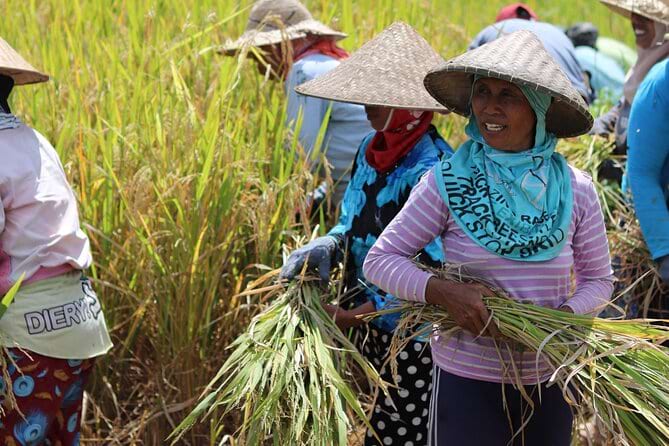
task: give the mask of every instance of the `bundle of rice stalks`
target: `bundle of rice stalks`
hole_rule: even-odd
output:
[[[0,347],[0,401],[3,401],[0,405],[0,421],[8,410],[12,410],[17,407],[16,402],[12,388],[12,382],[9,371],[9,365],[16,367],[12,356],[6,347]],[[1,319],[13,301],[15,296],[19,290],[25,274],[22,274],[15,284],[10,289],[0,300],[0,317]],[[11,344],[11,339],[2,339],[2,345]],[[4,336],[1,332],[0,336]]]
[[[491,315],[491,320],[508,340],[497,341],[499,351],[513,351],[520,346],[536,352],[536,360],[548,360],[554,371],[549,382],[559,385],[577,417],[585,420],[593,411],[599,425],[606,429],[614,444],[630,446],[639,445],[669,445],[669,349],[658,345],[669,337],[669,328],[652,325],[650,320],[610,320],[574,314],[515,301],[498,293],[499,297],[486,298],[485,302]],[[438,330],[446,337],[459,329],[443,308],[427,304],[408,304],[388,311],[401,311],[405,313],[394,336],[392,351],[398,353],[409,339]],[[463,282],[472,280],[448,268],[433,273],[444,279]],[[509,380],[515,383],[520,391],[524,391],[521,381],[514,372],[519,367],[511,363]],[[426,324],[424,328],[408,336],[405,329],[418,323]],[[589,401],[592,407],[585,406],[584,401]]]
[[[241,445],[261,445],[268,441],[276,445],[319,445],[323,446],[346,445],[348,432],[352,426],[348,413],[358,418],[370,427],[356,392],[346,380],[353,368],[357,367],[371,380],[370,384],[383,385],[375,369],[367,362],[324,310],[321,304],[335,298],[333,291],[324,293],[318,285],[318,280],[305,279],[288,285],[278,284],[262,287],[253,292],[263,294],[262,301],[271,301],[270,305],[253,319],[246,332],[239,336],[230,347],[233,351],[201,396],[199,404],[181,423],[172,435],[175,442],[199,419],[211,417],[217,432],[222,432],[223,416],[236,409],[242,412],[243,422],[237,433]]]

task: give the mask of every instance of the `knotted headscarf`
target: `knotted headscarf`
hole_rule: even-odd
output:
[[[524,86],[518,85],[528,100],[536,116],[536,124],[534,144],[530,149],[517,153],[499,150],[487,144],[480,132],[475,116],[471,115],[465,132],[471,138],[461,146],[451,158],[443,160],[435,166],[435,173],[440,193],[458,226],[478,245],[491,252],[507,259],[529,261],[543,261],[553,259],[559,255],[567,239],[573,204],[573,199],[569,168],[564,158],[554,150],[558,139],[546,131],[545,117],[552,100],[551,96]]]

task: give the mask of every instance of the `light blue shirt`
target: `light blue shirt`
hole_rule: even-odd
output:
[[[587,46],[577,46],[575,50],[576,57],[582,69],[590,75],[590,83],[593,89],[597,92],[597,96],[607,96],[614,100],[622,96],[625,77],[625,73],[615,60],[591,47]]]
[[[656,64],[649,72],[639,87],[633,101],[628,129],[628,143],[627,180],[631,188],[635,211],[640,223],[642,232],[653,259],[669,255],[669,89],[669,59]]]
[[[469,46],[469,50],[490,42],[505,34],[521,30],[528,30],[534,33],[539,38],[546,49],[560,66],[573,85],[584,98],[589,99],[590,94],[583,80],[583,72],[576,58],[574,47],[571,41],[562,30],[548,23],[521,19],[510,19],[495,23],[485,28],[477,35]]]
[[[331,166],[333,179],[336,185],[334,198],[336,205],[340,202],[350,179],[350,169],[358,148],[364,137],[373,131],[367,118],[363,106],[346,103],[336,102],[300,95],[295,92],[295,87],[328,72],[338,66],[340,62],[332,57],[320,54],[315,54],[304,57],[294,64],[287,77],[286,90],[288,98],[287,125],[295,129],[300,111],[302,111],[302,120],[299,130],[299,142],[309,156],[313,153],[320,129],[330,106],[332,108],[321,148]]]

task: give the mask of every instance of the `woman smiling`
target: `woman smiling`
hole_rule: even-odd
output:
[[[609,301],[614,286],[601,207],[590,178],[572,167],[555,150],[557,138],[585,134],[593,123],[584,101],[532,32],[518,31],[460,56],[428,74],[424,81],[429,93],[446,107],[470,118],[466,130],[469,139],[449,159],[442,159],[413,190],[405,206],[380,236],[365,260],[364,273],[369,281],[399,298],[442,305],[462,329],[448,338],[436,333],[431,341],[434,364],[430,444],[487,445],[527,444],[532,445],[570,445],[573,416],[558,387],[544,385],[553,371],[548,363],[529,351],[523,351],[511,340],[492,340],[498,333],[481,298],[491,293],[485,286],[444,281],[418,268],[412,259],[415,253],[436,237],[440,237],[447,261],[464,265],[469,275],[504,291],[515,300],[577,313],[592,313]],[[521,392],[511,384],[520,378],[533,400],[533,410],[524,402]],[[574,291],[571,285],[571,271],[577,280]]]

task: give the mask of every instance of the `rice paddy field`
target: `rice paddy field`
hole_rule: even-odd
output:
[[[102,301],[116,348],[100,361],[86,400],[84,444],[126,445],[133,444],[160,445],[194,405],[200,393],[229,355],[227,348],[244,329],[260,304],[254,296],[236,297],[249,282],[282,263],[282,254],[300,238],[327,227],[335,216],[323,216],[320,228],[295,219],[295,211],[303,206],[303,193],[320,180],[311,176],[303,159],[293,156],[296,141],[284,129],[285,103],[282,85],[264,79],[247,62],[219,56],[214,49],[226,39],[242,33],[251,1],[221,0],[0,0],[4,16],[1,36],[34,65],[53,76],[48,84],[16,88],[11,102],[17,115],[46,135],[58,151],[78,198],[82,222],[92,242],[95,264],[90,272]],[[342,45],[352,51],[394,21],[403,20],[415,27],[445,58],[461,53],[475,33],[492,22],[504,0],[307,0],[306,4],[317,18],[351,35]],[[528,1],[542,19],[565,27],[578,21],[592,21],[603,34],[634,45],[630,25],[594,0]],[[180,440],[181,445],[234,444],[237,419],[232,415],[222,431],[214,424],[200,423]],[[586,137],[563,143],[561,147],[579,166],[593,165],[597,143]],[[438,127],[453,146],[463,141],[463,119],[439,116]],[[612,237],[634,250],[643,258],[643,245],[636,234],[612,233]]]

